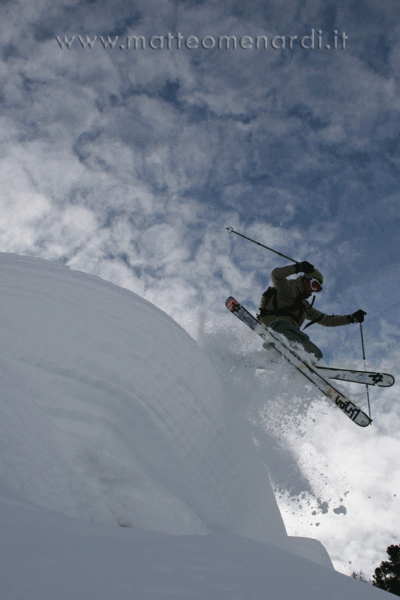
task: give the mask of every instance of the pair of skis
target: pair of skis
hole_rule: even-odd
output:
[[[229,297],[226,301],[225,305],[232,313],[260,336],[265,342],[276,350],[311,382],[354,422],[358,425],[364,427],[368,426],[373,421],[363,410],[352,402],[339,390],[330,383],[327,378],[360,383],[385,387],[393,385],[395,379],[390,374],[359,371],[314,366],[303,360],[289,344],[278,334],[261,323],[233,297]]]

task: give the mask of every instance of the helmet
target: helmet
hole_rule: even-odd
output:
[[[309,272],[310,277],[315,279],[322,285],[324,280],[323,276],[319,270],[318,269],[314,269],[310,274]]]

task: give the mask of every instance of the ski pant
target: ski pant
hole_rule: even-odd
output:
[[[278,333],[282,334],[290,341],[296,342],[302,345],[307,353],[314,354],[317,360],[322,359],[323,355],[321,351],[310,339],[307,335],[303,332],[293,323],[287,320],[277,320],[270,324],[269,327]]]

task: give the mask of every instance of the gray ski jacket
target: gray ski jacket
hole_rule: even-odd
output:
[[[307,326],[315,323],[327,327],[332,327],[350,324],[353,321],[349,315],[338,316],[334,315],[330,316],[316,309],[308,302],[306,293],[302,284],[303,275],[293,279],[286,279],[291,275],[295,274],[295,265],[290,265],[285,267],[277,268],[272,271],[271,276],[274,287],[270,288],[263,294],[260,305],[259,321],[268,326],[279,320],[283,320],[290,321],[299,328],[307,318],[310,322]]]

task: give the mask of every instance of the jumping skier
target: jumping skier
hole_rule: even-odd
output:
[[[260,302],[258,320],[262,323],[275,331],[284,335],[288,340],[301,344],[308,353],[315,355],[317,361],[323,356],[321,351],[300,328],[306,318],[309,322],[305,328],[315,323],[328,327],[342,326],[352,323],[363,323],[366,312],[361,309],[350,315],[337,316],[325,314],[313,307],[314,297],[311,303],[307,300],[311,295],[322,291],[323,277],[319,270],[307,261],[274,269],[271,274],[273,285],[264,293]],[[291,276],[300,273],[304,273],[295,279],[287,279]]]

